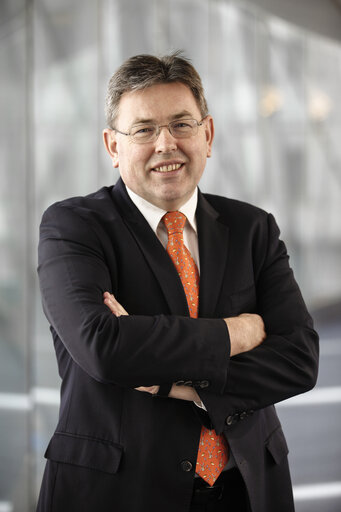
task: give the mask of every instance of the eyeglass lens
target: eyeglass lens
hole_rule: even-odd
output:
[[[156,139],[160,132],[162,127],[166,127],[173,136],[177,138],[183,138],[192,136],[196,134],[198,129],[198,122],[193,119],[182,119],[173,121],[167,125],[160,126],[155,124],[143,124],[137,125],[132,127],[130,134],[133,140],[137,142],[148,142]]]

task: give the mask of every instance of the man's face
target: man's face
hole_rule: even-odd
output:
[[[148,143],[138,144],[132,141],[129,137],[108,129],[104,130],[104,142],[107,150],[111,156],[114,167],[118,167],[123,181],[135,193],[157,206],[168,211],[177,209],[189,199],[196,187],[205,168],[206,158],[210,156],[214,130],[212,117],[207,116],[198,130],[197,134],[188,138],[174,138],[166,127],[162,128],[157,140]],[[176,119],[192,118],[200,122],[201,118],[200,110],[192,93],[188,87],[181,83],[172,83],[154,85],[144,90],[124,93],[119,104],[119,112],[114,126],[119,130],[127,133],[133,125],[146,121],[155,123],[159,125],[165,125]],[[168,171],[166,167],[175,165],[177,169]]]

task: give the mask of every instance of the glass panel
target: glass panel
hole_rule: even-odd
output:
[[[0,54],[0,112],[0,183],[0,377],[0,501],[9,510],[24,510],[29,500],[29,414],[30,410],[28,397],[29,381],[29,364],[28,311],[26,297],[27,267],[27,237],[26,161],[27,157],[26,134],[26,83],[27,79],[26,54],[27,33],[24,2],[2,3],[0,33],[1,37]]]
[[[99,170],[98,146],[101,138],[99,120],[98,97],[98,62],[99,27],[96,21],[99,14],[99,6],[97,2],[41,0],[34,4],[33,18],[34,34],[34,62],[35,66],[33,80],[34,125],[35,215],[33,230],[31,236],[34,241],[34,262],[36,258],[36,249],[38,241],[38,228],[43,210],[52,203],[70,196],[87,194],[98,188]],[[34,370],[35,382],[32,394],[34,401],[34,430],[32,434],[32,441],[36,455],[36,469],[35,490],[36,494],[40,486],[45,461],[43,456],[48,442],[56,424],[58,412],[60,380],[57,371],[53,345],[48,329],[48,325],[41,308],[39,291],[37,290],[35,323],[35,361]]]

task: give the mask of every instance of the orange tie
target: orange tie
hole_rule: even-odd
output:
[[[177,211],[172,211],[164,215],[163,220],[168,232],[168,238],[167,251],[171,258],[177,270],[185,292],[191,318],[198,318],[199,292],[199,275],[197,267],[188,249],[184,244],[183,237],[183,230],[187,219],[185,215]],[[217,435],[214,429],[210,430],[202,426],[196,465],[196,473],[202,477],[210,486],[212,486],[226,465],[228,458],[228,449],[226,441],[223,435]]]

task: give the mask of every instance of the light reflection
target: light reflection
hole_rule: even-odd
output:
[[[322,122],[326,120],[329,116],[332,108],[332,103],[330,98],[324,91],[317,89],[310,91],[308,98],[308,112],[309,118],[313,121],[318,122]]]
[[[273,85],[268,85],[263,88],[260,101],[260,112],[261,116],[266,118],[272,116],[282,108],[284,102],[282,93],[280,89]]]

